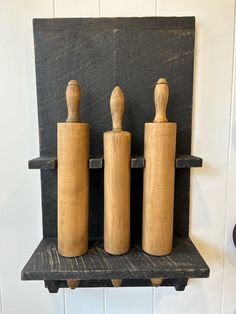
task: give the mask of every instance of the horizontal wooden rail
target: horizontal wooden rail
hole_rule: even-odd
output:
[[[57,157],[40,157],[33,159],[29,160],[28,164],[28,168],[31,169],[52,170],[57,168]],[[176,158],[176,168],[185,168],[202,167],[202,162],[203,164],[202,158],[190,155],[177,155]],[[90,157],[89,162],[89,168],[92,169],[102,169],[103,167],[103,157]],[[131,159],[131,168],[144,168],[145,164],[145,159],[141,156],[133,156]]]

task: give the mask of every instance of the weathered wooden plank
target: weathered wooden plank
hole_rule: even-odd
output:
[[[189,29],[193,29],[195,25],[195,17],[190,16],[188,17],[150,17],[111,18],[72,18],[74,19],[68,18],[40,19],[37,18],[33,20],[34,31],[56,31],[58,32],[73,28],[75,31],[79,31],[98,30],[98,31],[110,29],[121,29],[128,30],[126,29],[138,30],[143,29],[148,30],[152,29],[159,30],[167,30],[171,29],[176,30]]]
[[[100,157],[103,153],[103,132],[111,128],[111,121],[109,103],[110,94],[115,85],[119,85],[124,92],[126,100],[126,111],[124,116],[123,127],[132,133],[132,155],[143,156],[143,126],[145,122],[152,121],[154,116],[153,91],[156,81],[160,77],[166,77],[169,83],[170,95],[167,115],[170,120],[178,124],[176,153],[191,154],[192,91],[195,21],[193,17],[180,18],[172,17],[150,17],[145,18],[63,19],[34,19],[34,34],[40,142],[40,156],[57,156],[57,144],[56,128],[57,122],[65,121],[66,117],[65,90],[67,83],[70,79],[76,79],[80,82],[82,92],[81,109],[81,121],[90,122],[90,155]],[[102,160],[91,160],[90,167],[99,170],[90,172],[90,220],[89,239],[103,237],[103,197],[101,192],[103,187],[103,171],[99,171],[101,164]],[[43,232],[45,237],[57,236],[57,171],[42,171]],[[174,235],[188,235],[189,211],[189,169],[177,169],[176,174],[175,201],[175,214]],[[132,241],[136,241],[141,235],[142,217],[142,171],[138,168],[143,166],[143,160],[132,160],[133,168],[131,175],[131,227]]]
[[[28,161],[28,168],[31,169],[36,169],[49,170],[56,169],[57,167],[57,157],[39,157]],[[202,158],[190,155],[177,155],[176,158],[176,167],[179,168],[186,168],[201,167],[202,165]],[[89,168],[92,169],[102,169],[103,167],[103,157],[91,157],[89,160]],[[145,159],[141,156],[131,157],[131,168],[144,168],[145,164]]]
[[[90,280],[125,279],[176,278],[200,278],[209,276],[209,269],[206,264],[189,238],[180,237],[174,239],[174,243],[173,252],[167,256],[157,257],[149,255],[143,252],[139,244],[133,246],[130,251],[126,254],[119,256],[110,255],[103,250],[102,243],[96,242],[90,243],[90,247],[88,253],[82,256],[74,258],[67,258],[59,255],[57,249],[57,242],[55,238],[43,239],[22,271],[22,280],[65,280],[69,279]]]

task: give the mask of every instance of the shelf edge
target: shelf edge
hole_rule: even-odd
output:
[[[55,170],[57,167],[57,157],[38,157],[28,161],[28,168],[31,169],[52,170]],[[190,155],[177,155],[176,158],[176,168],[189,168],[202,167],[203,162],[202,158]],[[145,167],[145,162],[144,157],[140,156],[133,156],[131,159],[131,168],[134,169],[141,169]],[[90,157],[89,162],[89,168],[92,169],[102,169],[103,167],[104,162],[103,157]]]

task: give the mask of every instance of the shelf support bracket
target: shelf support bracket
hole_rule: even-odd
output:
[[[45,281],[45,286],[48,290],[50,293],[57,293],[59,289],[59,287],[56,282],[57,281],[51,280],[45,280],[44,283]]]
[[[175,290],[178,291],[184,291],[186,286],[187,286],[188,280],[188,278],[179,278],[181,279],[177,279],[175,283]]]

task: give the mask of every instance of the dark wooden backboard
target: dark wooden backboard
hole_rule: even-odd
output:
[[[57,156],[57,143],[56,128],[57,122],[65,121],[67,114],[65,99],[65,91],[68,81],[72,79],[78,80],[82,88],[81,111],[81,121],[91,123],[90,155],[103,155],[103,132],[111,129],[111,119],[109,103],[109,99],[113,88],[118,85],[123,89],[126,100],[126,104],[123,127],[132,133],[132,155],[143,155],[143,141],[144,123],[153,121],[154,115],[153,91],[158,78],[165,77],[169,81],[170,95],[168,109],[168,115],[169,121],[177,122],[177,154],[189,154],[191,150],[192,97],[195,21],[194,17],[147,17],[143,18],[89,18],[67,19],[33,19],[35,50],[39,125],[40,149],[40,156]],[[43,231],[44,237],[55,237],[57,233],[57,175],[56,170],[41,170],[43,222]],[[175,235],[187,235],[189,222],[189,169],[176,169],[175,192],[175,216],[174,231]],[[90,170],[90,239],[103,238],[103,169]],[[131,231],[133,242],[141,237],[142,212],[142,169],[132,169],[131,180]]]

